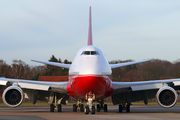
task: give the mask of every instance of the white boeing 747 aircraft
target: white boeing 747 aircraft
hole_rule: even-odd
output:
[[[36,102],[36,100],[46,101],[50,103],[50,111],[53,112],[56,107],[59,113],[61,110],[61,105],[66,103],[70,96],[71,96],[77,99],[77,104],[73,104],[73,111],[76,112],[78,107],[78,109],[86,114],[95,114],[95,106],[93,103],[96,101],[100,103],[97,106],[97,112],[103,109],[105,113],[108,111],[107,106],[104,102],[104,99],[111,96],[113,104],[119,104],[119,112],[122,112],[125,108],[126,112],[130,112],[130,108],[131,102],[139,101],[144,100],[144,104],[148,104],[148,99],[156,98],[159,105],[165,108],[169,108],[174,106],[177,102],[178,96],[177,90],[180,90],[180,79],[157,80],[140,82],[112,82],[111,79],[112,69],[129,65],[145,62],[149,60],[145,60],[136,62],[131,62],[115,64],[109,64],[104,55],[102,51],[97,47],[93,46],[92,41],[91,16],[91,8],[90,6],[89,15],[89,22],[88,41],[88,45],[82,48],[77,52],[76,56],[71,64],[66,64],[33,60],[32,61],[51,65],[69,69],[69,82],[50,82],[36,81],[15,79],[11,79],[3,77],[0,78],[0,87],[3,91],[2,97],[3,101],[7,106],[12,107],[17,107],[23,102],[24,98],[32,99],[34,105]],[[87,104],[84,108],[83,101],[87,102]]]

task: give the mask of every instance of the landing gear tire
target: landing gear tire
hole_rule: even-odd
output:
[[[95,106],[92,106],[91,114],[95,114]]]
[[[107,112],[107,104],[104,104],[104,112]]]
[[[73,104],[73,112],[77,112],[77,108],[76,104]]]
[[[80,104],[80,112],[84,112],[84,105],[82,104]]]
[[[129,103],[126,107],[126,112],[129,113],[130,111],[130,107]]]
[[[54,107],[55,109],[54,105],[55,104],[50,104],[50,112],[54,112]]]
[[[61,112],[62,110],[61,104],[57,105],[58,112]]]
[[[123,110],[123,109],[122,105],[119,105],[119,112],[122,112]]]
[[[86,105],[84,110],[85,114],[89,114],[89,107],[87,106]]]
[[[100,104],[97,104],[97,112],[100,112],[101,106],[100,108]]]

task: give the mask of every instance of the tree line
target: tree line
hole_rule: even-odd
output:
[[[152,59],[148,62],[142,63],[128,66],[119,68],[116,68],[112,70],[112,76],[113,81],[120,81],[124,82],[135,81],[143,81],[152,80],[167,79],[176,78],[180,78],[180,60],[176,61],[177,62],[172,63],[166,60]],[[123,61],[117,60],[119,61],[111,61],[110,63],[114,64],[116,63],[131,62],[134,60],[129,60]]]
[[[152,59],[148,62],[142,63],[128,66],[119,68],[112,69],[112,80],[115,81],[120,81],[124,82],[137,81],[156,80],[163,79],[176,78],[180,78],[180,60],[173,63],[169,62],[170,61],[156,59]],[[1,59],[0,62],[0,75],[2,75],[8,78],[21,79],[33,80],[37,80],[39,76],[67,76],[68,74],[68,69],[48,65],[32,66],[31,66],[20,60],[13,60],[11,65],[7,64],[6,62]],[[71,62],[66,59],[63,61],[59,58],[58,60],[53,54],[49,60],[51,62],[55,62],[67,64],[71,64]],[[114,60],[109,62],[111,64],[121,63],[126,62],[131,62],[134,60],[128,60],[124,61],[118,60]]]

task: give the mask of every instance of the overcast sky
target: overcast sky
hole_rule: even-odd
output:
[[[147,59],[158,59],[167,60],[172,62],[176,60],[180,59],[180,1],[178,0],[99,0],[33,0],[25,1],[23,0],[2,0],[0,4],[0,59],[2,59],[11,65],[13,59],[19,59],[31,65],[42,65],[39,63],[35,63],[29,60],[34,59],[48,61],[52,55],[63,60],[66,59],[72,61],[79,49],[87,45],[88,32],[89,6],[92,8],[92,21],[93,45],[99,47],[104,53],[108,61],[115,60],[121,60],[132,59],[136,61]]]

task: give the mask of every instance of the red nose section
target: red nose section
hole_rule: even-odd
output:
[[[106,94],[110,87],[111,81],[110,83],[110,79],[106,76],[75,76],[71,78],[69,82],[69,87],[71,87],[71,90],[68,90],[69,94],[70,95],[76,98],[80,98],[81,99],[85,98],[86,94],[90,92],[94,94],[96,99],[101,98]]]

